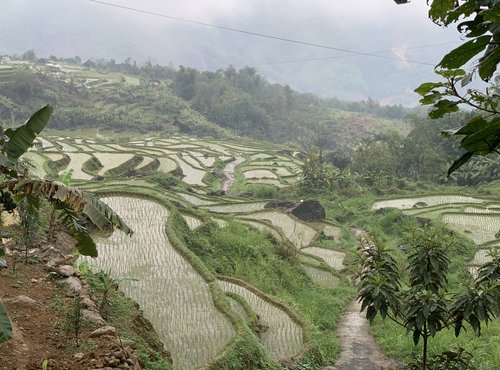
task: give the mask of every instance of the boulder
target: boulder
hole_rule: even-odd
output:
[[[302,202],[292,209],[291,213],[298,218],[304,221],[321,221],[325,219],[326,213],[324,208],[319,201],[313,200],[307,200]]]
[[[69,277],[75,275],[75,269],[70,265],[62,265],[57,268],[57,273],[60,275],[65,277]]]
[[[100,326],[106,326],[106,322],[105,321],[100,314],[94,311],[84,309],[81,310],[82,319],[86,320],[93,324]]]
[[[225,175],[223,171],[221,170],[215,170],[210,173],[217,179],[224,179],[225,177]]]
[[[82,286],[81,281],[77,277],[71,276],[66,278],[58,280],[55,282],[59,285],[66,291],[66,295],[69,296],[79,296],[82,291]]]
[[[5,302],[7,302],[13,305],[15,305],[19,307],[31,308],[36,309],[41,307],[41,303],[27,296],[23,295],[19,295],[19,296],[10,299],[6,299]]]
[[[417,202],[411,207],[416,208],[426,207],[427,205],[427,203],[420,201],[418,202]]]

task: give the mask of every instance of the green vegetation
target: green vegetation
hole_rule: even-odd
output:
[[[313,335],[317,346],[317,351],[314,357],[316,366],[333,362],[338,355],[340,348],[336,338],[330,334],[335,330],[336,323],[348,300],[352,298],[353,290],[346,281],[342,280],[334,290],[323,289],[314,285],[303,272],[297,259],[286,258],[278,253],[279,249],[275,240],[270,236],[260,231],[250,230],[245,226],[237,223],[230,223],[226,228],[219,228],[213,224],[208,224],[190,232],[184,223],[179,222],[176,226],[176,235],[182,235],[187,246],[202,259],[207,268],[216,274],[235,277],[249,283],[267,293],[293,306],[312,326]],[[328,315],[324,315],[325,309]]]
[[[448,113],[458,111],[461,104],[476,110],[461,127],[445,131],[448,136],[453,136],[461,139],[460,145],[461,151],[460,157],[454,161],[448,170],[448,175],[454,172],[476,156],[486,156],[491,155],[498,157],[500,146],[500,112],[498,108],[498,78],[495,74],[500,58],[498,41],[500,37],[498,7],[498,3],[493,0],[480,1],[470,0],[458,2],[438,0],[433,0],[430,5],[429,17],[436,23],[446,26],[459,22],[458,29],[468,41],[454,49],[444,56],[437,66],[436,73],[446,80],[442,82],[427,82],[418,87],[415,91],[422,96],[421,105],[433,105],[428,115],[434,119],[439,118]],[[473,88],[464,89],[473,79],[476,71],[482,81],[489,83],[494,76],[496,80],[489,88],[485,86],[484,91]],[[478,56],[482,54],[478,61],[471,70],[467,72],[462,68],[471,60]],[[461,21],[464,17],[468,21]]]
[[[481,322],[489,324],[500,310],[498,303],[500,298],[497,277],[498,262],[493,261],[481,268],[478,277],[466,292],[456,293],[452,299],[449,291],[450,261],[446,254],[453,255],[449,252],[461,249],[457,241],[446,235],[443,230],[426,229],[422,230],[416,229],[405,240],[408,265],[403,270],[399,269],[397,260],[388,253],[379,245],[362,244],[361,276],[358,286],[359,297],[362,303],[362,310],[366,309],[366,315],[372,324],[378,314],[384,319],[388,318],[400,325],[413,334],[413,341],[415,345],[423,340],[422,357],[417,368],[427,370],[429,339],[446,328],[453,327],[456,337],[460,335],[464,322],[468,322],[478,337],[481,333]],[[403,282],[400,277],[407,274],[408,282]]]
[[[170,357],[160,341],[150,323],[141,318],[137,304],[117,289],[117,282],[104,272],[94,273],[89,272],[88,265],[84,264],[79,267],[84,274],[93,293],[97,296],[100,301],[99,307],[105,309],[105,316],[108,324],[116,328],[119,335],[122,340],[127,339],[133,340],[136,344],[139,357],[147,370],[168,370],[172,369]]]
[[[76,347],[80,347],[80,342],[81,338],[80,335],[84,327],[85,322],[82,316],[81,310],[82,310],[81,298],[78,296],[73,298],[70,306],[65,313],[65,317],[64,328],[66,332],[74,336],[75,343]]]

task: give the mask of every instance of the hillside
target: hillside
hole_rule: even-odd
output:
[[[275,142],[296,142],[313,132],[327,130],[337,146],[390,130],[405,134],[409,132],[410,126],[403,119],[410,111],[398,106],[383,107],[372,101],[357,103],[323,99],[310,94],[301,94],[288,87],[269,83],[252,68],[244,68],[238,71],[232,67],[214,72],[203,72],[189,68],[174,69],[157,65],[147,64],[140,66],[130,61],[118,64],[113,61],[86,62],[76,64],[76,60],[39,59],[28,53],[23,59],[34,59],[21,61],[5,57],[0,65],[0,119],[8,123],[17,123],[35,109],[49,103],[57,108],[49,127],[64,129],[73,129],[90,127],[121,132],[159,132],[176,131],[198,136],[229,137],[237,135]]]
[[[372,341],[367,325],[349,325],[349,320],[363,320],[349,304],[355,296],[352,280],[357,271],[358,237],[368,235],[361,227],[387,244],[403,267],[403,253],[399,248],[409,228],[418,228],[424,220],[441,232],[440,237],[454,238],[454,247],[448,251],[452,266],[449,289],[460,290],[481,264],[492,260],[488,253],[498,247],[497,233],[500,224],[497,183],[477,189],[439,186],[428,183],[384,178],[386,195],[381,199],[375,197],[379,180],[339,183],[336,191],[315,189],[304,184],[299,170],[303,162],[299,153],[261,142],[203,139],[182,135],[151,135],[146,138],[132,136],[118,143],[114,137],[69,136],[69,131],[59,131],[58,135],[37,138],[34,148],[26,154],[37,165],[31,171],[34,176],[56,178],[69,172],[66,181],[97,194],[119,214],[135,232],[130,238],[117,229],[111,236],[95,235],[99,256],[94,259],[80,256],[77,263],[83,271],[105,271],[123,292],[137,302],[171,355],[173,370],[211,369],[272,370],[291,368],[318,370],[332,364],[350,370],[353,364],[380,364],[371,351],[376,345],[369,345],[367,355],[349,355],[349,338],[339,338],[334,334],[346,324],[358,350],[360,336]],[[497,357],[499,321],[495,319],[485,328],[482,338],[475,338],[470,330],[457,343],[449,330],[439,334],[440,342],[432,344],[436,351],[447,349],[450,343],[456,343],[470,351],[480,348],[482,353],[478,370],[489,370],[498,364]],[[373,331],[387,353],[404,362],[410,361],[416,351],[402,329],[377,321]],[[51,345],[38,347],[42,358],[50,353],[49,369],[56,369],[59,360],[78,365],[102,355],[98,350],[72,347],[73,338],[67,338],[58,350],[47,350]],[[218,191],[227,173],[234,174],[235,180],[227,193]],[[14,321],[29,329],[34,317],[22,312]],[[29,265],[20,269],[20,288],[31,288],[29,277],[24,274]],[[149,363],[143,348],[144,369],[165,369],[169,365]],[[319,199],[325,211],[308,212],[306,205]],[[82,341],[93,348],[97,340],[90,338],[90,328],[82,331]],[[111,321],[121,336],[130,328],[125,322]],[[7,299],[20,292],[34,295],[34,291],[9,287]],[[43,330],[50,333],[60,327],[47,322],[37,334],[41,339]],[[13,284],[10,266],[1,276],[3,284]],[[105,288],[104,282],[88,277],[89,285]],[[124,312],[117,301],[109,303],[111,311]],[[40,279],[41,267],[36,256],[31,256],[39,273],[34,279]],[[22,244],[17,256],[19,265],[24,254]],[[45,292],[41,302],[50,302],[52,296]],[[15,307],[7,305],[9,315],[15,315]],[[50,308],[43,311],[51,318],[54,314]],[[102,302],[104,291],[95,293]],[[42,228],[39,235],[43,239],[46,231]],[[8,343],[0,348],[8,353]],[[104,355],[113,349],[105,346]]]

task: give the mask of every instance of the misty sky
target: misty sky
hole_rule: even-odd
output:
[[[0,15],[0,54],[19,53],[32,48],[40,56],[52,55],[67,57],[78,55],[83,58],[124,60],[127,56],[140,62],[148,60],[162,64],[182,65],[211,70],[233,65],[239,67],[247,65],[254,66],[271,81],[289,85],[301,91],[355,100],[373,97],[383,102],[406,102],[410,97],[409,92],[422,82],[435,79],[432,66],[408,63],[407,59],[435,65],[445,52],[458,45],[460,38],[455,28],[443,29],[428,20],[426,0],[414,0],[410,4],[396,5],[393,0],[358,0],[354,1],[324,0],[108,0],[116,4],[182,18],[338,48],[364,52],[376,52],[393,60],[382,59],[294,44],[200,26],[102,5],[85,0],[3,0]]]

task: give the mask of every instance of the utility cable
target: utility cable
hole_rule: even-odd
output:
[[[308,42],[282,37],[234,28],[217,25],[168,15],[164,14],[126,6],[99,0],[86,0],[90,2],[135,12],[145,14],[156,16],[168,19],[187,23],[194,24],[217,29],[239,33],[245,34],[253,36],[281,41],[301,45],[314,47],[324,49],[338,51],[353,54],[389,60],[399,61],[401,59],[376,54],[341,48],[320,44]],[[414,64],[425,65],[434,67],[436,64],[413,60],[406,60],[406,62]]]

